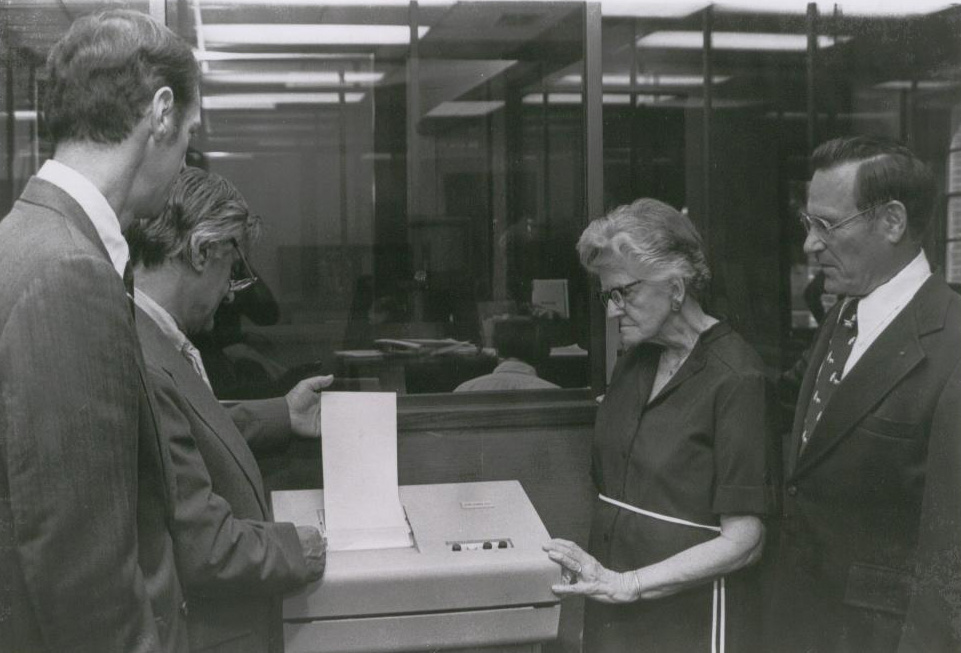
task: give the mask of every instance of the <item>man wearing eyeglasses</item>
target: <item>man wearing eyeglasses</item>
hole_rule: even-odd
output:
[[[315,377],[302,381],[282,399],[240,402],[226,410],[213,395],[199,354],[187,337],[210,329],[218,305],[256,282],[243,249],[257,238],[260,222],[233,185],[218,175],[186,167],[175,182],[166,208],[156,220],[135,222],[127,232],[136,279],[137,327],[151,384],[161,435],[169,444],[176,488],[172,527],[177,563],[188,599],[187,625],[191,651],[246,653],[282,652],[280,597],[285,592],[319,579],[325,567],[325,543],[317,529],[273,522],[260,472],[252,452],[285,444],[290,433],[309,438],[319,438],[319,391],[331,383],[331,377]]]
[[[785,463],[780,539],[774,553],[769,617],[766,621],[766,651],[961,651],[961,300],[931,268],[920,244],[934,206],[935,186],[929,170],[910,150],[896,144],[860,136],[829,141],[815,150],[807,207],[800,217],[807,232],[804,249],[823,270],[825,290],[841,298],[824,320],[810,351],[790,438],[784,445]]]

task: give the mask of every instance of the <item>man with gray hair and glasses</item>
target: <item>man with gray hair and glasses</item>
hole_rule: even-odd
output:
[[[170,450],[176,495],[172,511],[175,551],[189,605],[187,621],[191,650],[239,653],[279,653],[283,652],[281,594],[319,579],[325,567],[326,545],[317,529],[272,522],[268,499],[253,451],[284,446],[291,434],[309,438],[320,437],[320,390],[331,383],[332,376],[305,378],[283,398],[243,402],[224,408],[213,394],[200,355],[188,337],[212,329],[216,307],[256,281],[244,252],[259,234],[260,218],[250,213],[246,201],[228,180],[197,168],[185,168],[176,180],[166,207],[157,219],[135,222],[127,232],[136,279],[137,327],[151,384],[161,434]]]
[[[826,291],[841,298],[825,318],[809,352],[790,438],[784,444],[784,481],[779,542],[774,550],[765,650],[819,652],[862,651],[961,651],[961,300],[931,268],[920,243],[934,209],[935,185],[929,169],[907,148],[881,139],[850,137],[830,141],[816,148],[806,210],[800,216],[807,233],[803,249],[823,269]]]

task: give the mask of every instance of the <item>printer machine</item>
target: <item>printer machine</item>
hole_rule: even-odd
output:
[[[440,650],[495,647],[536,651],[540,642],[556,639],[561,604],[550,588],[561,580],[561,570],[540,548],[550,537],[518,481],[445,484],[401,486],[397,489],[410,531],[411,545],[405,548],[328,551],[324,578],[285,598],[283,612],[286,653],[336,653]],[[274,491],[272,495],[275,520],[325,528],[323,490]]]

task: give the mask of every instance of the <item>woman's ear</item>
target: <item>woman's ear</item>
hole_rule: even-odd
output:
[[[675,312],[680,310],[681,305],[683,305],[686,294],[686,288],[684,280],[681,278],[673,278],[670,282],[670,289],[671,307]]]

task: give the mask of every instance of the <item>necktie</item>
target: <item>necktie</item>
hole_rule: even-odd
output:
[[[815,383],[815,389],[808,406],[801,438],[800,451],[803,452],[832,395],[840,383],[845,365],[857,336],[857,298],[849,301],[842,308],[838,323],[832,335],[827,354],[821,364]]]
[[[203,365],[201,356],[198,350],[188,341],[184,341],[180,351],[208,387],[210,387],[210,383]]]
[[[127,296],[129,306],[131,313],[135,319],[134,289],[134,277],[131,262],[127,260],[123,273],[123,281]]]

